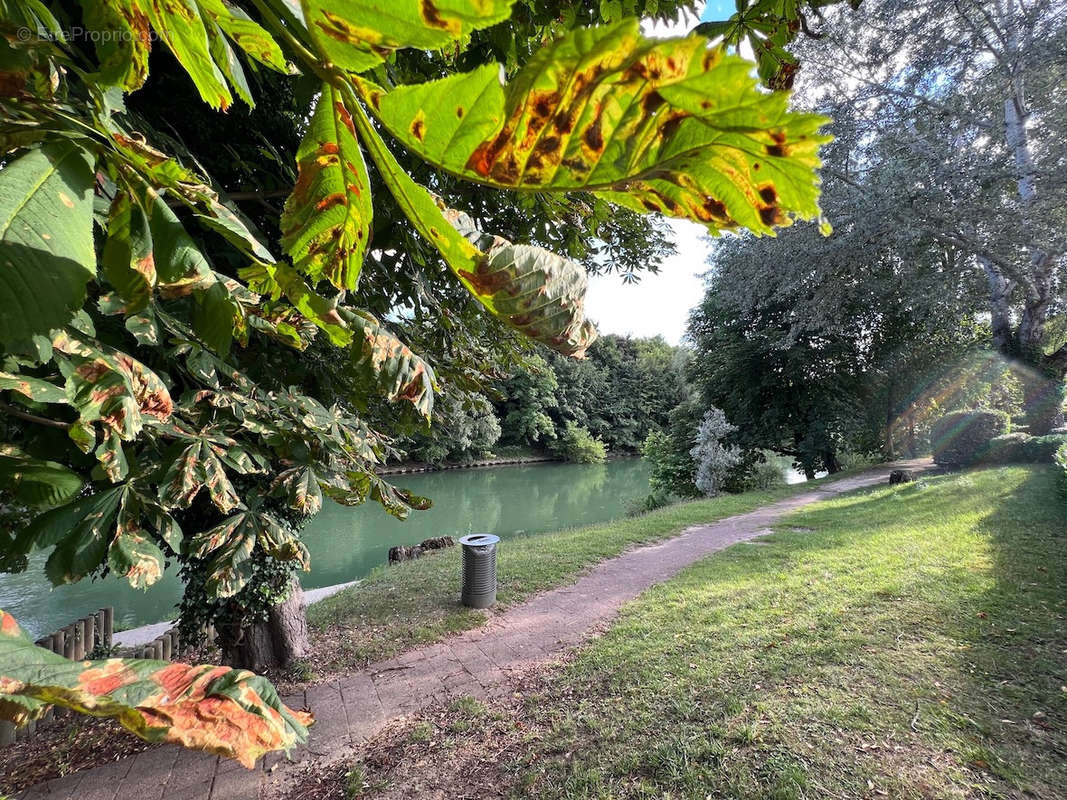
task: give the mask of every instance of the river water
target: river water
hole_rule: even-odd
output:
[[[413,512],[406,522],[397,521],[372,503],[353,509],[330,503],[309,524],[303,535],[311,554],[312,570],[300,576],[304,588],[311,589],[359,579],[386,562],[389,547],[399,544],[414,544],[432,536],[461,536],[471,532],[492,532],[504,538],[611,520],[624,516],[627,503],[648,494],[648,469],[640,459],[621,459],[598,465],[544,464],[447,471],[391,477],[391,482],[433,499],[435,507],[425,512]],[[128,628],[172,618],[183,587],[171,568],[160,582],[142,592],[113,577],[52,588],[42,573],[47,551],[32,554],[28,571],[16,575],[0,574],[0,607],[11,613],[33,637],[42,636],[104,606],[114,606],[116,627]]]

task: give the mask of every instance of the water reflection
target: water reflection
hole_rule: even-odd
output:
[[[459,536],[477,530],[507,537],[599,522],[624,516],[626,503],[647,493],[647,468],[639,459],[625,459],[598,465],[551,464],[443,472],[395,477],[393,482],[434,499],[434,507],[400,523],[372,504],[354,510],[328,503],[304,533],[312,558],[312,572],[301,577],[306,589],[356,580],[386,561],[389,547],[399,544],[413,544],[433,536]],[[170,567],[161,582],[142,593],[113,577],[50,589],[42,570],[47,553],[35,553],[25,574],[0,575],[0,607],[12,612],[33,636],[41,636],[101,606],[114,605],[117,625],[130,627],[171,618],[182,585]]]

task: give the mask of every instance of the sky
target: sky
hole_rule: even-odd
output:
[[[661,335],[671,344],[678,344],[684,333],[689,311],[703,296],[703,282],[698,276],[705,271],[709,245],[702,226],[682,220],[670,220],[678,254],[665,260],[658,275],[646,274],[638,284],[624,284],[618,275],[591,276],[586,302],[587,315],[597,323],[601,332],[646,337]],[[736,11],[732,0],[710,0],[701,19],[726,19]],[[657,25],[646,28],[646,33],[655,36],[684,35],[692,25],[667,26]]]

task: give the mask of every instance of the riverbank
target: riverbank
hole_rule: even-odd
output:
[[[476,611],[459,605],[459,569],[456,555],[447,551],[371,572],[360,584],[307,608],[313,643],[312,653],[298,671],[302,680],[324,681],[455,633],[475,628],[540,592],[570,583],[595,564],[634,547],[674,537],[689,527],[722,520],[798,494],[815,490],[843,477],[839,475],[806,483],[682,503],[627,519],[512,538],[502,542],[498,552],[498,604],[492,611]]]
[[[479,700],[463,698],[405,717],[331,769],[308,770],[305,785],[321,800],[361,797],[713,797],[727,799],[1022,797],[1067,797],[1067,638],[1067,564],[1061,556],[1067,525],[1051,467],[1013,467],[926,477],[914,484],[861,491],[796,512],[775,525],[773,534],[712,555],[628,605],[608,632],[556,666],[529,675],[508,691]]]
[[[568,463],[565,459],[552,455],[530,451],[530,454],[501,456],[462,462],[449,462],[438,464],[419,462],[411,462],[381,467],[376,472],[381,476],[471,469],[551,463]],[[640,452],[608,452],[607,461],[623,459],[640,458]]]

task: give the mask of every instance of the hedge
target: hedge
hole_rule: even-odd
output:
[[[979,463],[988,452],[991,440],[1010,432],[1010,418],[1005,412],[985,410],[962,410],[947,413],[933,424],[930,437],[935,461],[938,465],[948,467],[961,467]]]
[[[986,464],[1039,463],[1049,464],[1054,462],[1058,450],[1067,443],[1067,434],[1056,434],[1034,437],[1023,434],[1008,434],[992,438],[978,454],[977,461]]]

